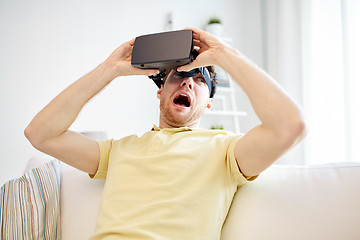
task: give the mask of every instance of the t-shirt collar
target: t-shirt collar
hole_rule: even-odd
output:
[[[150,130],[153,131],[158,131],[162,130],[168,132],[177,132],[190,131],[194,130],[194,129],[187,127],[171,128],[162,128],[162,129],[155,125],[154,125],[152,129]]]

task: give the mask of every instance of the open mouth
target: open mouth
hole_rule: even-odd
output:
[[[174,98],[173,103],[180,106],[186,107],[190,107],[191,103],[189,96],[188,96],[184,94],[179,94],[178,96]]]

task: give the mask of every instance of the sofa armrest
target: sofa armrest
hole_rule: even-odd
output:
[[[288,239],[296,240],[311,239],[360,239],[360,229],[358,225],[360,221],[360,163],[340,163],[315,166],[288,166],[274,165],[264,172],[253,182],[248,183],[239,189],[235,197],[229,214],[223,228],[222,240],[244,239],[261,240],[265,239],[269,240]]]

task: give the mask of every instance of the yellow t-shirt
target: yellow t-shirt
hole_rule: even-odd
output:
[[[244,184],[246,180],[239,170],[234,155],[234,147],[236,142],[241,136],[224,131],[194,129],[186,128],[174,128],[160,129],[155,126],[152,130],[140,137],[132,135],[119,140],[98,141],[101,155],[98,170],[93,178],[106,178],[106,180],[100,205],[95,234],[89,239],[116,240],[125,239],[188,240],[200,240],[220,239],[221,230],[237,188]]]

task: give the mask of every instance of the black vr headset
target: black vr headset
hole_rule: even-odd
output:
[[[175,70],[180,66],[185,65],[193,61],[199,53],[194,49],[193,36],[192,30],[181,30],[179,31],[173,31],[139,36],[135,40],[133,48],[131,62],[132,66],[145,69],[159,69],[160,73],[155,75],[149,76],[155,83],[160,88],[166,75],[166,70],[174,69]],[[210,75],[206,67],[200,67],[187,72],[177,72],[182,77],[191,77],[195,76],[200,72],[203,76],[209,89],[209,94],[211,94],[212,88]]]

